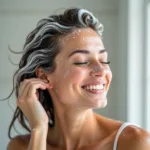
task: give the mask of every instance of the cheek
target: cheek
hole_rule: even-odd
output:
[[[111,82],[112,78],[112,73],[110,68],[107,68],[106,73],[106,75],[109,81]]]
[[[83,80],[83,77],[84,79],[87,73],[86,70],[79,68],[75,67],[77,68],[74,67],[66,71],[64,77],[71,82],[77,81],[80,82],[80,80]]]

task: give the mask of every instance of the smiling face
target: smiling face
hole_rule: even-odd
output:
[[[56,100],[62,104],[69,107],[99,108],[106,106],[107,102],[106,96],[108,91],[112,76],[112,74],[108,64],[107,63],[107,53],[105,49],[102,41],[99,35],[93,30],[89,28],[83,29],[77,29],[72,33],[66,36],[61,38],[60,42],[61,48],[61,52],[57,55],[55,59],[56,63],[56,69],[53,73],[49,75],[53,87],[50,92],[54,102]]]

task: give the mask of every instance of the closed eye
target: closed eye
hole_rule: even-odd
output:
[[[88,62],[77,62],[73,64],[77,65],[88,65],[90,63]],[[110,64],[110,61],[105,61],[107,62],[100,62],[103,64]]]
[[[73,64],[77,65],[88,65],[90,63],[88,62],[77,62]]]
[[[100,62],[103,64],[110,64],[110,61],[106,61],[108,62]]]

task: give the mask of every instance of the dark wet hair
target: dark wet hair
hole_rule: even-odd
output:
[[[13,89],[9,97],[11,96],[14,91],[16,92],[16,96],[18,99],[18,90],[21,82],[25,79],[33,78],[37,77],[35,72],[38,67],[42,67],[45,71],[53,72],[56,68],[55,59],[56,55],[60,52],[59,41],[60,37],[64,36],[72,32],[73,30],[81,28],[91,28],[95,31],[101,36],[103,31],[103,26],[93,14],[87,10],[79,8],[73,8],[71,9],[67,9],[63,14],[57,15],[52,15],[46,18],[40,20],[37,24],[36,28],[27,36],[25,44],[23,48],[22,55],[22,57],[19,63],[19,67],[15,74],[14,73],[13,82]],[[54,116],[54,111],[53,106],[52,99],[50,95],[47,90],[39,90],[39,95],[40,95],[39,99],[44,108],[48,115],[51,119],[53,123],[49,123],[49,127],[53,127],[55,123]],[[19,107],[17,107],[14,113],[14,115],[10,124],[8,134],[9,138],[13,138],[11,136],[11,130],[17,118],[22,127],[24,128],[28,131],[31,132],[31,130],[27,122],[27,120],[23,113]]]

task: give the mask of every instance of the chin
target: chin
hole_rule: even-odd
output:
[[[102,98],[100,99],[92,101],[95,102],[92,104],[94,104],[93,108],[96,108],[94,109],[99,108],[103,108],[107,106],[107,98]]]

